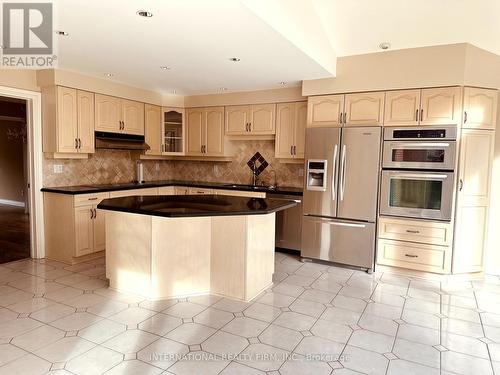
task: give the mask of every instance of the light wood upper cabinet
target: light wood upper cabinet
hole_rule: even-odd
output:
[[[95,130],[98,131],[129,134],[140,135],[144,135],[144,103],[114,97],[100,94],[95,94]]]
[[[121,132],[121,118],[122,114],[121,107],[121,99],[119,98],[109,96],[105,95],[97,94],[95,96],[95,131],[112,132]]]
[[[85,153],[93,153],[95,149],[94,126],[94,106],[95,102],[94,93],[78,90],[77,93],[77,120],[79,145],[78,152]]]
[[[460,144],[458,187],[456,210],[453,269],[453,273],[478,272],[483,270],[484,262],[484,253],[487,239],[488,209],[491,192],[491,174],[494,144],[494,132],[486,130],[463,129]]]
[[[370,93],[365,93],[347,94],[345,97],[345,126],[382,126],[383,122],[385,92],[372,92]]]
[[[283,103],[277,105],[276,126],[275,153],[275,158],[293,158],[294,132],[295,103]]]
[[[457,125],[461,123],[461,89],[458,87],[447,87],[443,88],[421,89],[420,121],[420,125]]]
[[[144,103],[123,99],[121,100],[122,122],[122,132],[128,134],[140,135],[144,135]]]
[[[344,95],[326,95],[324,96],[313,96],[308,98],[308,109],[307,126],[312,127],[320,127],[324,126],[328,127],[333,126],[341,126],[344,106]]]
[[[498,90],[476,88],[470,87],[464,87],[464,115],[463,128],[490,129],[495,129],[497,117]]]
[[[224,107],[211,107],[205,109],[205,114],[206,127],[204,128],[205,132],[205,154],[212,156],[224,156]]]
[[[161,129],[161,116],[162,112],[161,107],[147,104],[145,106],[145,141],[151,148],[144,153],[147,155],[154,155],[158,156],[162,154]]]
[[[192,108],[187,111],[187,141],[188,145],[187,150],[187,154],[193,156],[224,156],[224,107],[209,107],[207,108]]]
[[[75,89],[63,87],[57,87],[57,139],[58,143],[57,152],[77,152],[78,148],[78,128],[77,99],[77,90]]]
[[[384,125],[387,126],[417,126],[419,123],[420,98],[421,90],[400,90],[396,91],[390,91],[386,92],[385,104]]]
[[[203,149],[202,149],[204,142],[203,143],[204,123],[204,112],[203,108],[193,108],[187,110],[187,155],[203,155]]]
[[[163,141],[162,146],[162,155],[183,155],[185,151],[185,110],[181,108],[171,107],[164,107],[163,112],[162,137]]]
[[[262,105],[238,106],[229,106],[225,108],[225,131],[226,135],[233,136],[271,135],[275,134],[275,120],[276,104],[260,104]]]
[[[247,135],[249,130],[249,124],[251,116],[251,106],[229,106],[225,108],[225,131],[227,135]]]
[[[94,94],[89,92],[79,90],[60,86],[54,86],[42,89],[42,99],[43,152],[63,155],[68,158],[75,157],[80,153],[94,153]]]
[[[264,104],[262,105],[251,105],[251,116],[249,129],[251,134],[268,135],[275,134],[275,120],[276,104]]]
[[[282,103],[277,105],[276,133],[275,148],[275,157],[280,158],[294,159],[297,158],[304,158],[305,138],[305,131],[307,123],[307,102],[299,102],[295,103]]]

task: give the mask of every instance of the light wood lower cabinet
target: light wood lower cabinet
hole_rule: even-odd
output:
[[[377,264],[412,269],[421,271],[445,274],[450,272],[451,258],[451,248],[444,246],[436,246],[409,242],[381,239],[378,240]]]
[[[209,195],[214,194],[214,193],[213,189],[199,188],[193,187],[188,189],[188,195]]]
[[[151,196],[158,195],[158,188],[144,188],[140,189],[134,189],[128,190],[114,191],[110,192],[110,198],[114,198],[132,196],[136,196],[140,195],[147,196]]]
[[[235,190],[215,189],[214,191],[213,189],[213,194],[225,196],[236,196],[240,197],[259,198],[265,198],[267,193],[263,192],[241,191]]]
[[[453,237],[453,227],[451,223],[445,222],[406,219],[399,218],[379,217],[378,234],[379,238],[421,243],[433,245],[451,246]]]
[[[82,262],[94,257],[102,256],[105,248],[105,213],[97,209],[97,205],[104,199],[109,198],[109,193],[103,193],[76,195],[71,195],[48,193],[44,193],[44,212],[46,257],[52,259],[71,264]]]
[[[188,195],[189,191],[189,187],[175,186],[175,195]]]
[[[461,137],[458,178],[458,188],[456,204],[455,235],[454,244],[453,273],[478,272],[482,271],[484,266],[484,254],[487,238],[488,212],[491,193],[491,175],[495,133],[490,130],[464,129]]]

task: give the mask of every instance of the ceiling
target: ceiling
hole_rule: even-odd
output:
[[[274,88],[281,87],[280,82],[286,82],[287,86],[297,85],[302,80],[335,76],[336,56],[346,56],[381,51],[378,44],[388,41],[394,49],[467,42],[500,55],[500,24],[497,20],[500,12],[500,0],[233,0],[55,0],[55,28],[67,32],[69,36],[57,36],[58,44],[59,68],[105,78],[105,73],[112,73],[110,80],[167,94],[189,95]],[[135,13],[142,8],[153,13],[151,18],[140,17]],[[230,57],[238,57],[242,61],[230,62]],[[159,66],[169,66],[170,70],[162,70]]]

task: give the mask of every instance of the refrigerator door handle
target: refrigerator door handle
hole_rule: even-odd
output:
[[[338,147],[337,143],[334,148],[333,160],[332,169],[332,200],[335,201],[336,197],[336,181],[337,172],[336,174],[337,165]]]
[[[332,219],[322,218],[318,218],[315,220],[311,220],[314,222],[331,225],[334,226],[348,227],[359,228],[366,228],[366,224],[351,223],[339,222],[329,221]]]
[[[346,146],[344,143],[342,150],[341,163],[341,167],[340,186],[340,200],[343,201],[345,189],[345,185],[346,165]]]

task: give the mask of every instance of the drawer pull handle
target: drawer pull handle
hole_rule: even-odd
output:
[[[421,232],[417,230],[406,230],[407,233],[415,234],[419,234]]]
[[[406,257],[413,258],[418,258],[418,255],[409,254],[405,254]]]
[[[90,198],[87,200],[95,200],[99,199],[96,197],[92,197],[94,198]]]

